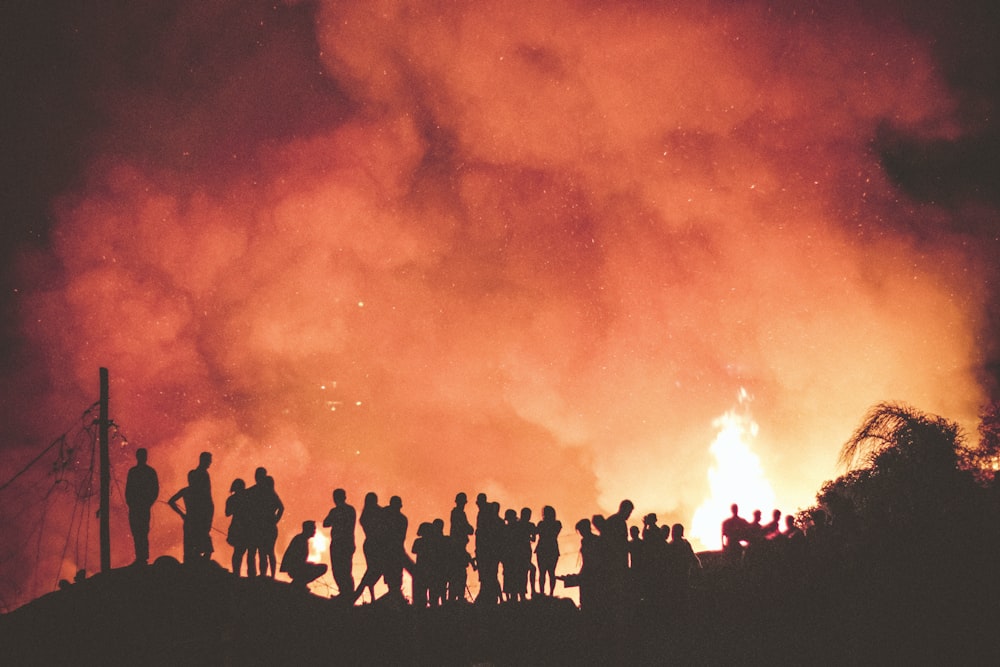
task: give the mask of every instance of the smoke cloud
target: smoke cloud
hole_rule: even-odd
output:
[[[109,38],[86,48],[92,68],[87,100],[104,120],[87,137],[80,173],[52,204],[54,222],[44,246],[21,252],[14,270],[18,332],[27,359],[4,379],[10,410],[5,480],[95,399],[99,366],[111,371],[112,414],[122,433],[113,462],[122,483],[136,445],[148,448],[166,498],[182,485],[200,450],[212,451],[217,509],[231,480],[267,466],[288,509],[287,526],[326,514],[332,489],[341,485],[357,506],[367,490],[401,497],[412,522],[445,515],[456,491],[485,492],[508,507],[555,505],[565,525],[631,497],[639,510],[686,523],[707,494],[713,423],[747,389],[760,433],[754,445],[783,510],[806,506],[835,470],[838,449],[871,404],[896,399],[972,426],[989,388],[983,382],[995,266],[983,230],[996,228],[996,209],[980,202],[972,229],[967,208],[920,199],[886,170],[879,142],[891,132],[912,142],[954,144],[973,131],[925,38],[887,11],[774,9],[764,3],[384,2],[156,4],[80,19],[81,38]],[[160,504],[154,509],[153,552],[180,554],[181,522]],[[3,564],[22,589],[35,558],[13,554]],[[131,560],[123,509],[117,509],[116,563]],[[53,508],[51,545],[61,545],[70,521]],[[57,546],[42,547],[38,561],[50,565]]]

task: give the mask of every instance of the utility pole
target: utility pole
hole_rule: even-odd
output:
[[[99,514],[101,565],[101,572],[109,572],[111,568],[110,557],[110,471],[109,448],[109,382],[108,369],[103,367],[100,370],[99,432],[100,462],[100,505]]]

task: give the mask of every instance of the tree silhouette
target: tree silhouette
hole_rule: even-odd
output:
[[[1000,401],[995,401],[984,407],[979,416],[980,420],[978,431],[980,437],[979,446],[975,453],[975,459],[973,463],[977,476],[981,482],[988,484],[994,483],[994,478],[1000,466]]]
[[[957,531],[969,530],[969,509],[986,499],[975,475],[982,458],[981,452],[967,447],[961,428],[955,422],[922,412],[904,403],[879,403],[869,410],[861,424],[842,448],[840,461],[848,470],[842,477],[825,484],[818,496],[819,504],[830,516],[840,539],[863,544],[903,545],[924,542],[930,533],[951,540]]]

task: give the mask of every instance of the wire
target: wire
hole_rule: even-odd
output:
[[[17,479],[26,472],[46,454],[50,450],[56,445],[62,443],[64,444],[66,432],[58,437],[46,447],[22,469],[0,487],[0,493],[7,488]]]
[[[0,486],[0,493],[7,488],[17,479],[26,472],[46,454],[50,450],[58,444],[65,445],[65,439],[72,427],[66,429],[66,431],[56,438],[35,457],[22,469],[12,477]],[[99,405],[99,401],[94,403],[83,412],[81,416],[82,421],[93,409]]]

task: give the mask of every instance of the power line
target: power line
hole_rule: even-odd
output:
[[[67,429],[66,431],[56,438],[35,457],[22,469],[0,487],[0,493],[7,488],[17,479],[26,472],[36,463],[49,451],[58,444],[65,445],[65,440],[71,429]],[[81,418],[85,418],[88,413],[98,406],[98,402],[95,402],[82,413]]]

